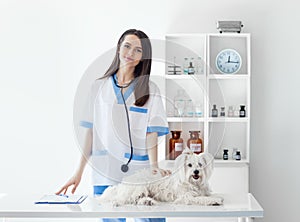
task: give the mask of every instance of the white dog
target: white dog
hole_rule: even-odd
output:
[[[185,149],[181,155],[176,158],[174,168],[171,175],[163,177],[158,173],[154,175],[148,170],[144,170],[127,177],[118,185],[107,188],[103,194],[99,198],[100,205],[101,204],[109,203],[118,206],[129,204],[138,205],[153,205],[158,203],[156,202],[171,202],[177,204],[213,205],[221,205],[223,202],[223,198],[211,195],[208,180],[210,178],[213,168],[213,156],[207,153],[195,154],[188,149]]]

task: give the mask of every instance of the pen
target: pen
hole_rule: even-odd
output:
[[[68,198],[70,196],[63,194],[58,194],[58,196],[62,196]]]

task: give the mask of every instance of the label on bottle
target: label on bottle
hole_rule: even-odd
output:
[[[201,144],[190,144],[190,148],[192,152],[201,152]]]
[[[212,111],[212,117],[217,117],[218,115],[218,111],[214,109]]]
[[[188,74],[194,74],[195,72],[195,71],[193,67],[189,67],[188,70]]]
[[[183,149],[183,143],[175,143],[175,151],[182,151]]]
[[[245,111],[241,110],[240,113],[240,117],[245,117]]]

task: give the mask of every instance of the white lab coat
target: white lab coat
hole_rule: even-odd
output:
[[[149,81],[150,93],[149,101],[142,107],[134,106],[135,99],[134,94],[135,80],[129,87],[124,94],[125,101],[128,109],[133,149],[133,157],[129,165],[129,171],[125,173],[121,171],[121,165],[127,163],[130,155],[130,146],[126,113],[122,98],[120,93],[120,89],[116,86],[113,78],[117,78],[115,75],[106,79],[96,80],[92,86],[89,105],[80,123],[81,126],[93,129],[93,140],[91,160],[93,171],[93,182],[94,186],[113,185],[120,182],[123,177],[131,174],[138,169],[149,167],[149,161],[146,146],[146,132],[156,132],[161,136],[169,133],[168,125],[162,101],[158,87],[153,82]]]

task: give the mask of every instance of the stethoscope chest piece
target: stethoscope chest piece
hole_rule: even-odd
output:
[[[121,171],[125,173],[129,170],[129,168],[127,164],[123,164],[121,167]]]

